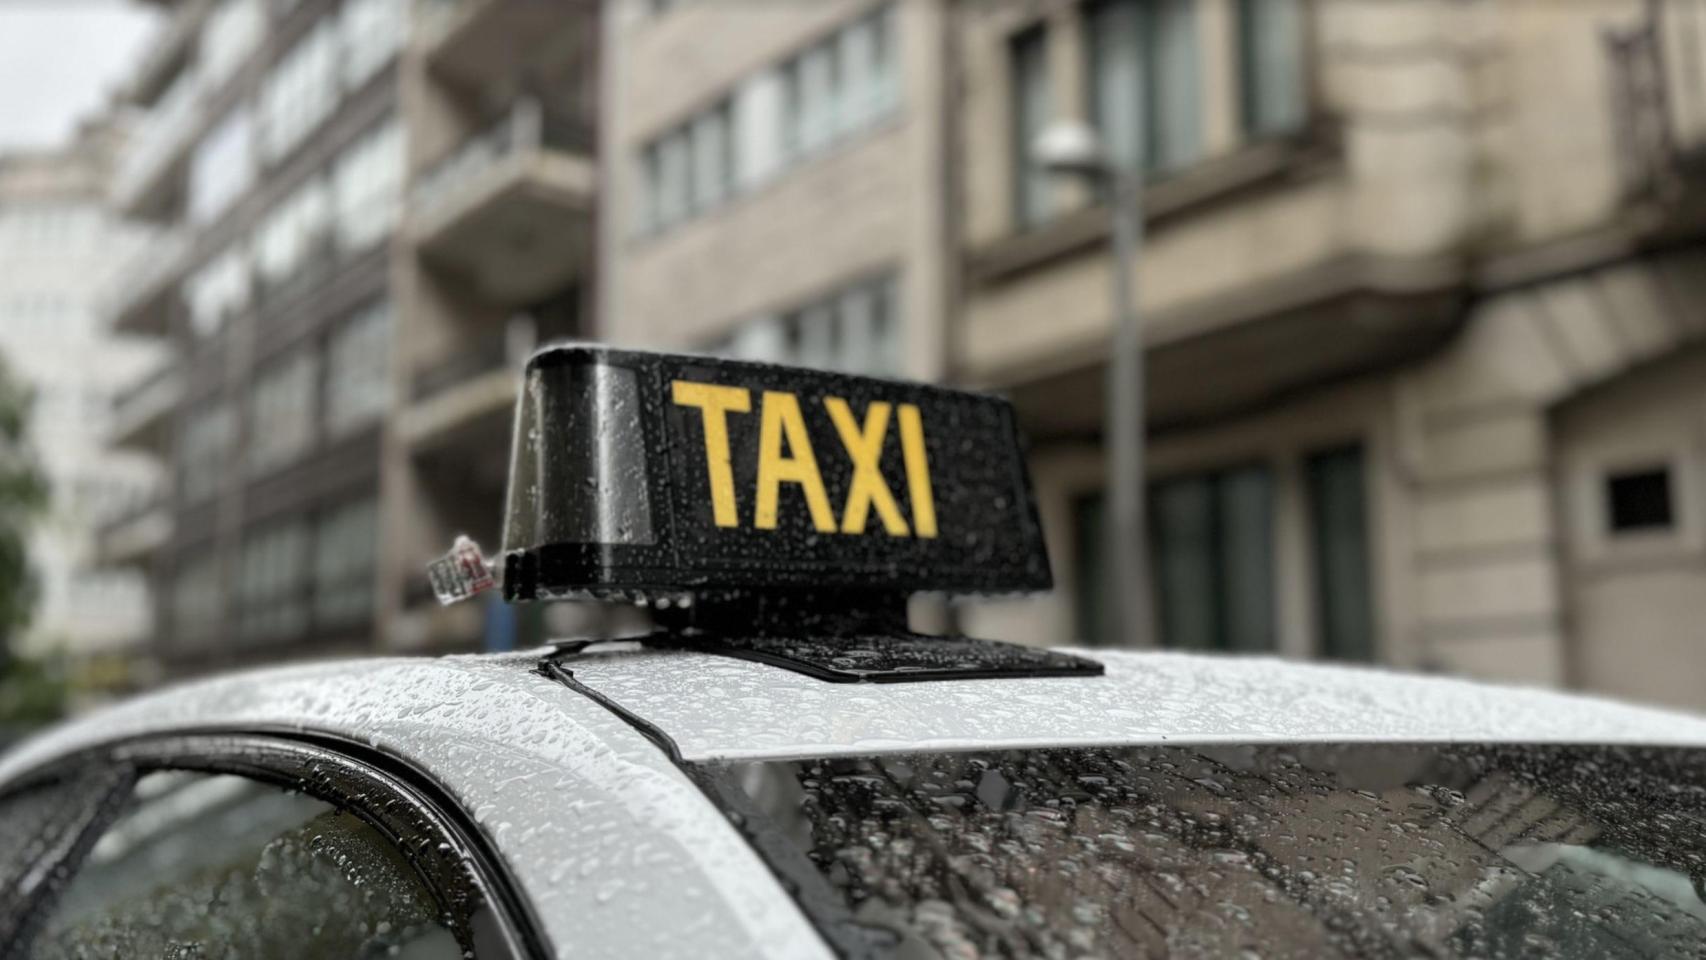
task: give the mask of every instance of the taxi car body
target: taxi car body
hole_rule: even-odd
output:
[[[7,956],[920,956],[1371,955],[1698,955],[1706,924],[1699,898],[1706,846],[1706,719],[1547,692],[1276,660],[1097,650],[1106,675],[844,684],[721,654],[619,642],[505,655],[364,661],[280,668],[163,691],[78,721],[21,747],[0,764],[0,952]]]

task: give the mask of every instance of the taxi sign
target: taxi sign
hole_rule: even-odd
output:
[[[712,590],[774,587],[883,592],[1011,593],[1049,589],[1052,579],[1013,411],[1001,398],[904,382],[702,357],[570,345],[544,349],[528,362],[517,410],[503,544],[503,590],[511,601],[570,596],[668,596]]]

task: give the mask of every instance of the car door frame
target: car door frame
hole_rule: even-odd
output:
[[[434,896],[469,936],[478,958],[549,957],[538,920],[500,857],[474,821],[441,784],[413,763],[344,737],[296,731],[208,729],[155,734],[113,742],[61,757],[0,785],[0,803],[33,787],[60,788],[93,771],[104,774],[106,794],[86,815],[61,826],[70,835],[53,845],[54,862],[36,865],[33,871],[51,878],[26,901],[16,905],[20,916],[0,916],[0,936],[6,956],[26,947],[99,836],[119,817],[137,779],[148,773],[163,770],[236,775],[308,795],[354,814],[396,846]]]

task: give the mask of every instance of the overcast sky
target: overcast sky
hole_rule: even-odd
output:
[[[74,130],[78,121],[100,107],[110,91],[118,87],[141,55],[159,18],[135,0],[0,0],[0,148],[45,146],[60,142]]]

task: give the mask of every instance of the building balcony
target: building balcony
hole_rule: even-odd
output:
[[[1674,5],[1651,5],[1646,19],[1633,26],[1603,34],[1616,135],[1617,164],[1626,197],[1644,199],[1675,207],[1677,200],[1687,194],[1698,198],[1706,181],[1706,99],[1693,92],[1706,89],[1706,61],[1685,54],[1693,38],[1686,35],[1702,30]],[[1683,215],[1697,217],[1701,207],[1691,203]]]
[[[146,565],[171,542],[174,526],[169,500],[164,496],[157,496],[105,524],[96,533],[96,551],[98,563],[104,567],[132,567]]]
[[[591,261],[596,174],[589,127],[550,116],[537,101],[522,101],[498,124],[469,140],[424,173],[415,184],[408,234],[426,265],[464,277],[493,303],[520,306],[543,299],[583,275]]]
[[[135,219],[163,219],[174,206],[184,179],[183,173],[202,115],[202,84],[192,66],[181,71],[147,116],[140,134],[122,157],[113,178],[110,199],[120,214]]]
[[[192,58],[208,13],[213,5],[211,0],[151,0],[155,5],[161,7],[165,22],[143,55],[130,80],[125,95],[133,103],[144,106],[151,106],[161,99]]]
[[[590,41],[595,4],[536,0],[432,0],[420,16],[419,35],[425,62],[436,77],[469,89],[484,90],[505,86],[505,80],[530,64],[564,49],[585,49]],[[565,43],[565,38],[576,41],[571,47]],[[574,36],[565,37],[568,30],[576,31]]]
[[[498,460],[507,462],[510,422],[520,384],[520,371],[535,344],[531,324],[519,317],[502,329],[484,331],[440,362],[423,367],[414,376],[410,392],[411,402],[401,422],[401,435],[408,446],[418,454],[428,455],[448,449],[465,447],[471,441],[485,442],[497,437]]]
[[[171,416],[181,403],[184,392],[184,378],[182,368],[169,360],[116,395],[114,402],[112,427],[107,441],[115,448],[159,453],[167,451]]]
[[[138,249],[131,259],[111,276],[98,296],[100,314],[110,330],[121,333],[159,337],[168,335],[175,306],[180,302],[179,285],[188,248],[188,234],[181,230],[168,230],[152,238]]]

